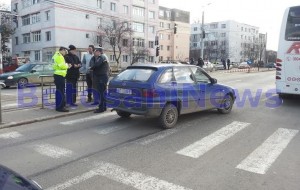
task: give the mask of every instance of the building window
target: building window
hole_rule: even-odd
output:
[[[89,38],[90,36],[87,32],[86,34],[86,38]]]
[[[37,23],[41,21],[40,13],[36,13],[31,15],[32,23],[33,24]]]
[[[127,14],[129,13],[129,7],[126,5],[124,5],[123,8],[124,13]]]
[[[149,62],[153,63],[154,61],[154,56],[149,56]]]
[[[164,12],[165,11],[161,10],[160,9],[159,14],[160,17],[164,17]]]
[[[102,36],[97,36],[97,44],[100,44],[98,45],[102,47]]]
[[[155,19],[155,12],[153,11],[149,11],[149,19]]]
[[[51,32],[49,31],[45,33],[46,35],[46,41],[51,41]]]
[[[160,50],[163,50],[163,45],[160,45]]]
[[[111,3],[110,6],[110,10],[114,12],[116,12],[116,3]]]
[[[145,9],[140,7],[133,7],[133,15],[141,17],[144,17],[145,15]]]
[[[148,32],[151,33],[155,33],[155,27],[153,26],[149,26]]]
[[[164,23],[162,22],[160,22],[160,27],[163,28],[164,28]]]
[[[243,27],[241,27],[241,31],[243,31]]]
[[[35,55],[35,61],[40,61],[40,51],[34,51]]]
[[[41,1],[39,0],[32,0],[32,3],[33,5],[39,3]]]
[[[18,37],[15,37],[15,45],[18,45],[20,43],[18,41]]]
[[[142,23],[138,23],[134,22],[132,25],[132,29],[137,32],[144,32],[144,24]]]
[[[22,7],[25,8],[31,6],[32,0],[22,0]]]
[[[226,24],[222,24],[221,27],[222,28],[226,28]]]
[[[217,29],[218,28],[218,24],[216,23],[214,24],[210,24],[210,28],[213,29]]]
[[[23,43],[30,43],[30,33],[25,33],[27,34],[23,34]]]
[[[194,27],[194,31],[197,31],[198,28],[196,27]]]
[[[122,43],[124,47],[128,47],[128,39],[123,39],[123,42]]]
[[[170,46],[167,46],[167,51],[170,51]]]
[[[24,51],[24,57],[30,57],[30,53],[31,55],[30,51]]]
[[[32,42],[40,42],[41,40],[41,31],[35,31],[37,32],[32,32]]]
[[[197,43],[193,43],[193,47],[197,47]]]
[[[221,37],[226,37],[226,33],[221,33]]]
[[[97,7],[101,9],[102,9],[103,1],[104,0],[97,0]]]
[[[45,12],[46,21],[49,21],[50,19],[50,10]]]
[[[98,28],[101,27],[102,27],[103,19],[99,17],[97,19],[97,24]]]
[[[13,11],[16,12],[18,11],[18,3],[16,3],[15,2]]]
[[[145,40],[143,39],[133,39],[134,45],[134,46],[143,47],[145,46]]]
[[[30,25],[30,15],[25,15],[27,16],[23,16],[22,19],[22,24],[23,26]]]
[[[167,28],[170,29],[171,29],[171,24],[169,22]]]
[[[123,55],[123,62],[126,62],[127,64],[128,60],[128,55]]]
[[[149,41],[149,48],[154,48],[154,41]]]
[[[52,60],[53,52],[46,52],[45,56],[46,54],[46,61],[50,62]]]
[[[161,40],[163,40],[163,34],[159,34]]]
[[[169,18],[171,17],[171,12],[170,11],[166,11],[166,17]]]
[[[116,59],[115,60],[115,55],[110,55],[110,61],[114,62]]]

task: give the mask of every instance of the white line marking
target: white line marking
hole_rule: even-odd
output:
[[[12,104],[8,104],[2,105],[2,108],[13,107],[17,107],[19,105],[16,103]]]
[[[69,157],[74,153],[70,150],[69,150],[52,145],[48,144],[41,144],[39,145],[35,145],[34,147],[35,151],[36,151],[41,154],[52,158],[58,159],[64,157]]]
[[[130,127],[126,125],[118,125],[116,126],[108,127],[104,129],[100,129],[96,130],[96,134],[97,133],[101,135],[106,135],[120,130]]]
[[[82,123],[87,121],[100,119],[106,117],[115,115],[117,114],[113,112],[109,112],[107,113],[101,114],[97,114],[97,115],[84,118],[73,120],[70,121],[60,122],[60,124],[65,125],[72,125],[76,123]]]
[[[265,174],[269,168],[272,164],[286,147],[293,138],[299,131],[297,130],[293,130],[281,128],[280,128],[272,134],[264,143],[255,150],[245,159],[239,164],[236,168],[259,174]]]
[[[85,173],[81,175],[67,181],[66,182],[47,189],[45,190],[62,190],[73,186],[98,175],[106,177],[110,179],[124,184],[140,190],[192,190],[160,179],[137,172],[131,171],[116,165],[108,163],[100,162],[102,163],[98,163],[96,168]]]
[[[196,142],[176,152],[179,154],[190,157],[194,158],[198,158],[216,146],[220,144],[234,135],[238,132],[250,125],[250,123],[246,123],[234,121],[230,124],[217,131],[210,135],[205,137],[199,141]]]
[[[13,131],[13,132],[6,133],[2,134],[0,134],[0,139],[14,139],[18,138],[22,136],[23,135],[18,132]]]
[[[159,140],[160,140],[175,133],[179,131],[179,129],[175,128],[176,129],[171,129],[165,130],[156,134],[151,135],[141,140],[138,140],[136,143],[143,145],[147,145]]]

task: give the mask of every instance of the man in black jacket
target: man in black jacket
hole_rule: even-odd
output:
[[[97,96],[99,96],[99,107],[98,109],[93,112],[95,113],[100,113],[106,111],[106,107],[105,94],[108,81],[109,70],[109,66],[107,58],[105,54],[103,54],[103,49],[101,48],[95,48],[94,56],[92,58],[90,62],[91,69],[93,74],[93,87],[96,92]]]
[[[81,63],[79,58],[76,54],[76,48],[74,45],[70,45],[69,48],[69,52],[65,57],[65,61],[70,64],[68,71],[67,69],[66,82],[67,82],[66,89],[66,103],[71,106],[77,106],[76,102],[77,84],[78,79],[80,74],[79,69],[81,67]]]

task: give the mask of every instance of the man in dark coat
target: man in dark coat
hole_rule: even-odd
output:
[[[226,70],[226,63],[225,59],[221,59],[222,65],[223,63],[224,70]]]
[[[100,113],[106,111],[106,102],[105,97],[106,89],[109,77],[109,66],[107,58],[105,54],[103,54],[103,49],[101,48],[95,48],[94,56],[92,58],[90,62],[91,69],[93,74],[93,87],[99,97],[99,105],[98,109],[95,110],[94,113]]]
[[[229,71],[230,68],[230,59],[227,59],[227,67]]]
[[[204,65],[204,62],[202,58],[200,58],[199,57],[197,66],[200,66],[202,69]]]
[[[79,69],[81,66],[81,62],[79,58],[76,54],[77,53],[76,48],[74,45],[70,45],[69,48],[69,53],[65,56],[65,60],[70,66],[68,70],[67,69],[66,82],[67,82],[66,87],[66,103],[71,106],[77,106],[76,102],[77,84],[78,79],[80,75]]]

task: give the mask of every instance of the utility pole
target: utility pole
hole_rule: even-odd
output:
[[[204,36],[205,38],[204,33],[205,35],[204,26],[204,9],[202,12],[202,17],[201,32],[201,51],[200,56],[203,60],[204,58]]]

